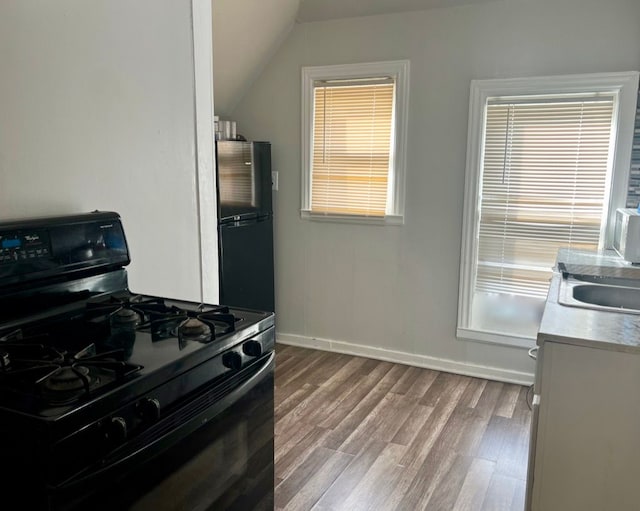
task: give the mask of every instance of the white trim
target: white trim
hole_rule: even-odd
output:
[[[497,332],[488,332],[464,328],[458,327],[456,331],[456,336],[460,339],[476,341],[490,344],[529,349],[536,346],[536,338],[532,337],[522,337],[511,335],[507,335]]]
[[[472,81],[469,103],[469,113],[466,162],[463,217],[463,226],[461,250],[460,277],[458,312],[458,328],[465,328],[471,323],[471,283],[475,281],[475,272],[476,266],[473,262],[477,260],[477,243],[475,243],[476,221],[478,214],[479,172],[477,172],[484,145],[482,140],[477,136],[485,123],[485,109],[476,106],[482,104],[481,92],[476,81]]]
[[[638,71],[627,72],[504,79],[472,80],[470,90],[463,220],[457,327],[460,336],[466,339],[499,344],[520,345],[509,340],[518,339],[511,336],[473,330],[471,314],[477,255],[477,229],[479,218],[479,193],[481,174],[480,168],[484,146],[482,136],[485,119],[485,104],[490,96],[512,96],[590,92],[615,92],[618,96],[618,111],[615,119],[617,135],[615,142],[613,169],[613,180],[610,193],[605,246],[609,246],[615,218],[616,208],[625,206],[626,202],[638,91]]]
[[[365,357],[380,360],[453,373],[474,377],[523,385],[532,385],[534,374],[466,363],[447,359],[420,355],[351,343],[282,333],[276,333],[277,342],[282,344]]]
[[[366,78],[384,75],[394,77],[396,81],[395,93],[394,148],[394,175],[391,181],[393,202],[390,217],[404,217],[407,142],[409,107],[409,83],[410,61],[404,60],[366,63],[303,67],[301,74],[302,98],[301,121],[301,167],[302,171],[301,188],[301,212],[310,211],[311,183],[310,175],[311,163],[311,146],[313,110],[313,87],[315,81],[335,79]],[[354,217],[352,222],[363,223],[361,219],[367,217]],[[334,220],[343,221],[345,217],[337,214]],[[392,219],[387,224],[403,224]],[[303,214],[302,218],[311,218]]]
[[[301,218],[316,221],[327,222],[352,223],[378,225],[404,225],[404,217],[399,215],[386,215],[383,217],[379,217],[359,215],[347,215],[327,214],[317,213],[307,210],[301,210]]]
[[[217,214],[213,122],[213,86],[211,0],[192,0],[192,14],[194,57],[194,91],[196,158],[196,188],[199,223],[200,265],[201,286],[200,291],[201,301],[209,303],[219,303],[219,297]]]

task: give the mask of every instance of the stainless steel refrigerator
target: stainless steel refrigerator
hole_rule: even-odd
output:
[[[271,144],[266,142],[216,141],[216,147],[219,220],[218,229],[219,240],[220,304],[274,312],[274,267],[271,156]]]

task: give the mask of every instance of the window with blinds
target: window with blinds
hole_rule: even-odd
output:
[[[591,250],[611,247],[616,209],[625,205],[627,199],[639,74],[630,72],[477,80],[471,81],[462,245],[460,264],[460,288],[456,336],[460,338],[529,348],[538,331],[559,248]]]
[[[302,67],[301,194],[301,217],[306,220],[384,225],[402,225],[404,221],[405,175],[409,102],[409,78],[410,64],[408,60]]]
[[[604,231],[607,203],[608,179],[610,175],[615,98],[613,94],[596,94],[587,96],[529,97],[487,100],[486,113],[475,290],[545,298],[558,248],[597,249]]]
[[[313,213],[373,216],[383,217],[387,211],[387,201],[393,149],[392,141],[393,131],[395,82],[391,77],[353,80],[315,81],[313,89],[313,115],[311,159],[311,194],[310,209]]]

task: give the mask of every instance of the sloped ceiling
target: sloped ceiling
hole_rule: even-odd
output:
[[[228,117],[249,88],[257,78],[296,22],[300,23],[342,18],[376,15],[477,3],[484,3],[496,0],[212,0],[214,96],[215,113],[223,118]]]
[[[215,113],[223,118],[228,115],[262,71],[264,67],[294,25],[299,5],[299,0],[212,0],[214,99]]]

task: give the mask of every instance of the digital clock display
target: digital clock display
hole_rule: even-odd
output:
[[[2,239],[0,243],[1,243],[1,248],[4,249],[9,249],[20,248],[22,244],[21,239],[17,238],[12,238],[10,239]]]

